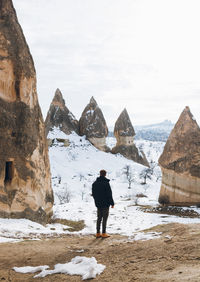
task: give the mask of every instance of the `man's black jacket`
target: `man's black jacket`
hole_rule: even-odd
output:
[[[101,176],[96,179],[96,180],[92,185],[92,195],[94,198],[95,204],[97,208],[106,208],[110,206],[114,206],[114,202],[112,196],[112,191],[109,182],[110,180],[103,176]]]

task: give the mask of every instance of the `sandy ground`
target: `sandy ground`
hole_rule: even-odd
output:
[[[59,238],[45,239],[38,241],[33,241],[29,240],[18,243],[8,243],[0,244],[0,281],[13,281],[17,282],[30,281],[82,281],[81,276],[70,276],[63,274],[59,274],[48,276],[44,278],[33,278],[34,274],[20,274],[11,269],[15,266],[29,266],[48,265],[53,268],[55,264],[68,262],[75,256],[80,255],[89,257],[94,256],[98,262],[106,265],[106,268],[102,274],[92,281],[112,282],[149,281],[193,281],[200,282],[200,224],[187,225],[175,224],[160,225],[153,229],[154,231],[163,232],[160,238],[147,241],[142,241],[126,242],[127,238],[115,235],[107,239],[97,239],[93,236],[70,236]],[[84,253],[76,253],[80,249],[84,249]],[[169,234],[171,238],[164,237]]]

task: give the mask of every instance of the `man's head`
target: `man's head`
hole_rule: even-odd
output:
[[[107,172],[104,170],[100,170],[100,176],[104,176],[105,177]]]

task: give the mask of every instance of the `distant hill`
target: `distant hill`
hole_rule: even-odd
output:
[[[136,126],[134,127],[136,134],[135,138],[136,140],[141,139],[153,141],[161,141],[165,142],[167,140],[170,133],[174,126],[174,125],[171,121],[167,120],[166,120],[162,122],[161,123],[148,125],[140,126]]]
[[[154,141],[160,141],[164,142],[167,140],[170,133],[174,126],[174,125],[171,121],[167,120],[163,121],[163,122],[155,124],[138,126],[134,126],[134,127],[136,134],[135,139],[138,140],[140,139]],[[109,128],[109,136],[113,136],[113,129],[111,128]]]

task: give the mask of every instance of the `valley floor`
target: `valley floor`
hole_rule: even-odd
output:
[[[97,239],[91,235],[90,236],[74,235],[65,235],[64,237],[47,239],[36,241],[29,240],[16,243],[8,243],[0,244],[0,281],[10,281],[14,282],[33,281],[82,281],[81,276],[71,276],[63,274],[57,274],[40,278],[33,278],[34,274],[25,274],[17,273],[11,269],[15,266],[28,266],[49,265],[51,269],[55,264],[69,262],[73,257],[78,256],[95,257],[98,263],[104,264],[106,268],[103,272],[92,281],[110,282],[153,281],[189,281],[194,282],[200,281],[200,224],[187,224],[171,223],[153,227],[151,231],[162,232],[162,235],[158,238],[146,241],[128,241],[127,237],[115,235],[107,239]]]

